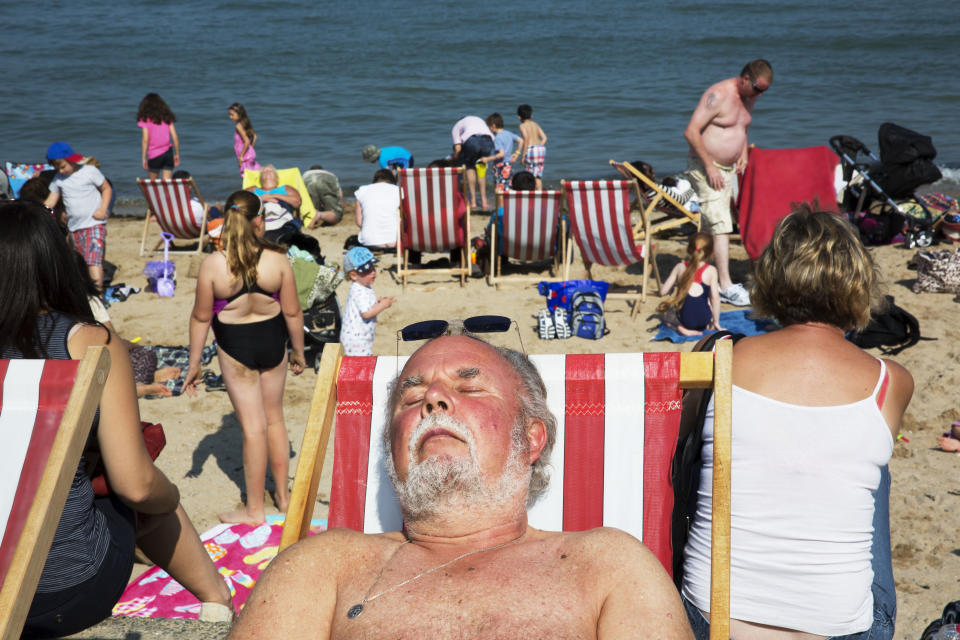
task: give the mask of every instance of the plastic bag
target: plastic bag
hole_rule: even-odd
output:
[[[148,280],[147,291],[156,292],[160,297],[173,297],[175,289],[176,265],[168,259],[169,246],[174,238],[173,234],[166,232],[161,233],[164,244],[164,259],[160,261],[148,261],[143,271]]]
[[[597,293],[604,302],[609,288],[609,283],[604,281],[582,280],[569,280],[558,282],[551,282],[543,281],[538,284],[538,292],[546,297],[547,309],[552,313],[557,306],[564,308],[568,317],[572,316],[572,305],[574,293],[587,291]]]

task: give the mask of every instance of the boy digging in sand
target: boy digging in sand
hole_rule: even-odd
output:
[[[536,179],[536,190],[542,189],[542,179],[545,156],[545,148],[547,137],[540,125],[531,119],[532,113],[532,106],[522,103],[517,109],[517,113],[520,120],[519,128],[523,139],[520,155],[523,159],[525,169],[533,174]]]

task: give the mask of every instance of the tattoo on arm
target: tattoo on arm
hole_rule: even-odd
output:
[[[706,100],[706,106],[709,108],[713,108],[717,101],[715,94],[711,92],[707,95]]]

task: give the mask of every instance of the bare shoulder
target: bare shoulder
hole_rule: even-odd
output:
[[[655,557],[643,543],[632,535],[622,530],[611,527],[600,527],[586,531],[560,534],[568,538],[568,543],[581,548],[595,562],[605,566],[632,563],[639,569],[650,568],[656,568],[660,566]]]
[[[905,410],[914,392],[914,380],[911,373],[905,367],[898,363],[889,359],[884,359],[890,379],[889,391],[890,393],[890,398],[898,404],[901,412]]]

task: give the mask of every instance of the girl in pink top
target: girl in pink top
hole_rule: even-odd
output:
[[[257,135],[243,106],[239,103],[233,103],[228,109],[228,116],[235,124],[234,147],[241,176],[245,169],[257,170],[261,168],[256,159],[256,154],[254,147],[257,141]]]
[[[137,123],[142,130],[141,146],[142,164],[143,168],[148,171],[150,179],[156,179],[161,172],[163,179],[171,179],[173,168],[179,165],[179,139],[174,124],[176,117],[164,100],[157,93],[149,93],[142,100],[138,108]]]

